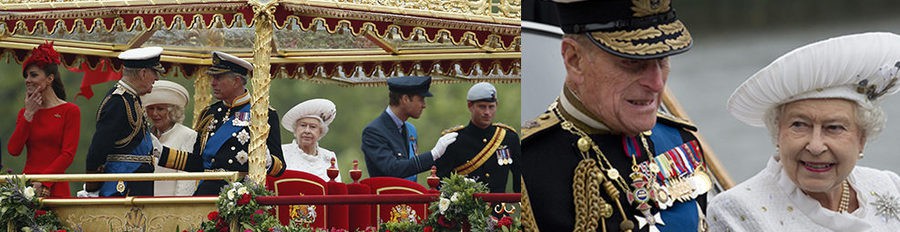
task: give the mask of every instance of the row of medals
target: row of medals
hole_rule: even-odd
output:
[[[668,177],[660,181],[656,177],[660,171],[654,159],[649,159],[649,165],[644,166],[645,168],[639,168],[635,163],[632,167],[632,173],[628,176],[632,181],[631,185],[632,187],[631,191],[626,191],[628,202],[636,205],[638,210],[642,211],[644,214],[648,214],[653,202],[661,211],[673,206],[675,201],[685,202],[694,199],[698,196],[708,191],[712,188],[712,184],[702,165],[698,164],[693,173],[687,174],[672,178]],[[617,179],[621,176],[616,169],[609,169],[607,172],[608,177]]]

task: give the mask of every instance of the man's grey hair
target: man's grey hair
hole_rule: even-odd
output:
[[[130,68],[127,67],[123,68],[123,75],[122,73],[123,78],[128,77],[137,77],[139,73],[142,68]]]
[[[233,78],[237,78],[241,79],[242,83],[242,84],[246,86],[248,80],[247,76],[238,73],[232,72],[226,72],[222,74],[219,74],[223,76],[224,77]]]
[[[864,142],[870,141],[877,137],[884,128],[887,117],[882,108],[882,107],[867,103],[861,104],[855,101],[852,101],[856,107],[856,112],[857,126],[861,129],[866,141]],[[765,124],[770,133],[773,143],[777,144],[779,133],[779,128],[778,123],[780,119],[781,115],[784,111],[784,106],[792,102],[788,102],[769,109],[766,113],[764,119]]]

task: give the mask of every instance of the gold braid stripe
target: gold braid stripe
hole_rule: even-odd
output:
[[[530,201],[528,193],[524,179],[521,179],[521,186],[522,196],[520,202],[520,206],[522,210],[520,214],[522,224],[524,231],[533,232],[539,232],[539,228],[537,227],[533,212],[530,205]]]
[[[506,131],[500,127],[495,127],[495,132],[491,139],[488,143],[475,157],[464,164],[454,169],[457,173],[463,175],[467,175],[480,167],[493,155],[496,150],[500,145],[505,137]]]
[[[135,111],[135,114],[131,112],[132,106],[127,105],[129,104],[124,104],[126,109],[127,117],[130,125],[133,129],[131,133],[126,137],[116,141],[115,144],[118,149],[125,146],[132,141],[136,135],[143,131],[143,109],[141,105],[135,100],[133,107]],[[125,103],[128,103],[123,95],[119,95]]]

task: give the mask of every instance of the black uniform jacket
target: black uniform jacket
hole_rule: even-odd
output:
[[[436,161],[437,171],[437,176],[444,178],[455,172],[458,167],[471,164],[473,169],[467,176],[487,184],[491,192],[496,193],[505,192],[510,171],[513,175],[513,191],[520,192],[520,177],[518,159],[521,154],[519,137],[513,128],[503,124],[495,123],[483,129],[476,126],[470,122],[467,126],[448,129],[445,133],[458,132],[457,140],[448,147],[444,155]],[[480,166],[474,166],[478,159],[473,159],[491,145],[491,141],[498,130],[504,130],[505,134],[503,139],[499,141],[499,146],[489,154],[484,154],[486,159]],[[502,165],[499,161],[503,161]]]
[[[572,231],[575,223],[575,205],[573,201],[573,181],[574,171],[579,162],[583,159],[577,144],[579,137],[562,128],[560,117],[549,110],[534,121],[527,122],[523,125],[522,156],[517,162],[521,162],[523,180],[535,222],[541,231]],[[612,165],[616,168],[627,183],[632,184],[628,176],[632,169],[632,158],[624,151],[622,135],[601,130],[588,133]],[[696,130],[693,126],[671,117],[658,117],[657,122],[678,128],[684,143],[697,139],[689,130]],[[601,189],[601,197],[614,208],[612,216],[605,219],[606,231],[618,231],[623,218],[608,194]],[[635,207],[629,204],[625,192],[620,189],[619,199],[628,217],[634,224],[634,231],[648,231],[649,227],[640,228],[635,216],[643,216]],[[704,213],[706,205],[706,193],[695,198]],[[649,156],[645,155],[636,159],[637,163],[647,161]],[[651,140],[647,139],[649,150],[653,152],[654,146]],[[651,211],[655,214],[659,210],[655,205]],[[599,225],[597,231],[603,231]],[[576,122],[576,126],[583,126]]]
[[[238,97],[234,104],[227,104],[222,101],[218,101],[203,110],[194,129],[199,133],[192,152],[175,150],[165,147],[160,157],[159,165],[164,167],[193,172],[212,171],[229,171],[248,172],[250,162],[245,159],[248,155],[250,142],[249,135],[250,125],[235,125],[238,130],[230,135],[215,153],[215,156],[210,159],[205,159],[202,155],[211,136],[224,125],[226,120],[235,120],[237,112],[244,107],[249,107],[249,95],[245,93],[242,97]],[[285,169],[283,154],[281,147],[281,143],[278,120],[279,116],[275,110],[270,108],[268,114],[269,133],[266,142],[266,147],[272,157],[272,164],[268,169],[267,176],[279,176]],[[217,193],[218,189],[207,191],[205,193]],[[197,191],[201,193],[202,182]],[[209,167],[204,167],[205,162],[209,163]]]

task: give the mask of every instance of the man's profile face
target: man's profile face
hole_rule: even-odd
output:
[[[228,73],[213,75],[210,83],[212,88],[212,92],[214,97],[219,100],[232,100],[243,93],[244,88],[243,83],[240,77],[234,74]]]
[[[471,113],[471,122],[476,126],[480,128],[485,128],[491,124],[495,115],[497,103],[496,102],[478,101],[473,102],[468,102],[468,108]]]
[[[405,95],[401,96],[401,100],[404,108],[408,116],[417,120],[421,115],[426,105],[425,101],[424,96],[419,95],[415,94],[416,95]]]
[[[624,58],[612,55],[591,44],[586,44],[585,49],[578,50],[583,54],[582,69],[582,78],[580,83],[574,83],[576,93],[580,98],[585,107],[594,115],[598,116],[601,121],[612,130],[628,135],[633,135],[652,129],[656,121],[656,115],[669,72],[668,58],[641,60]]]

